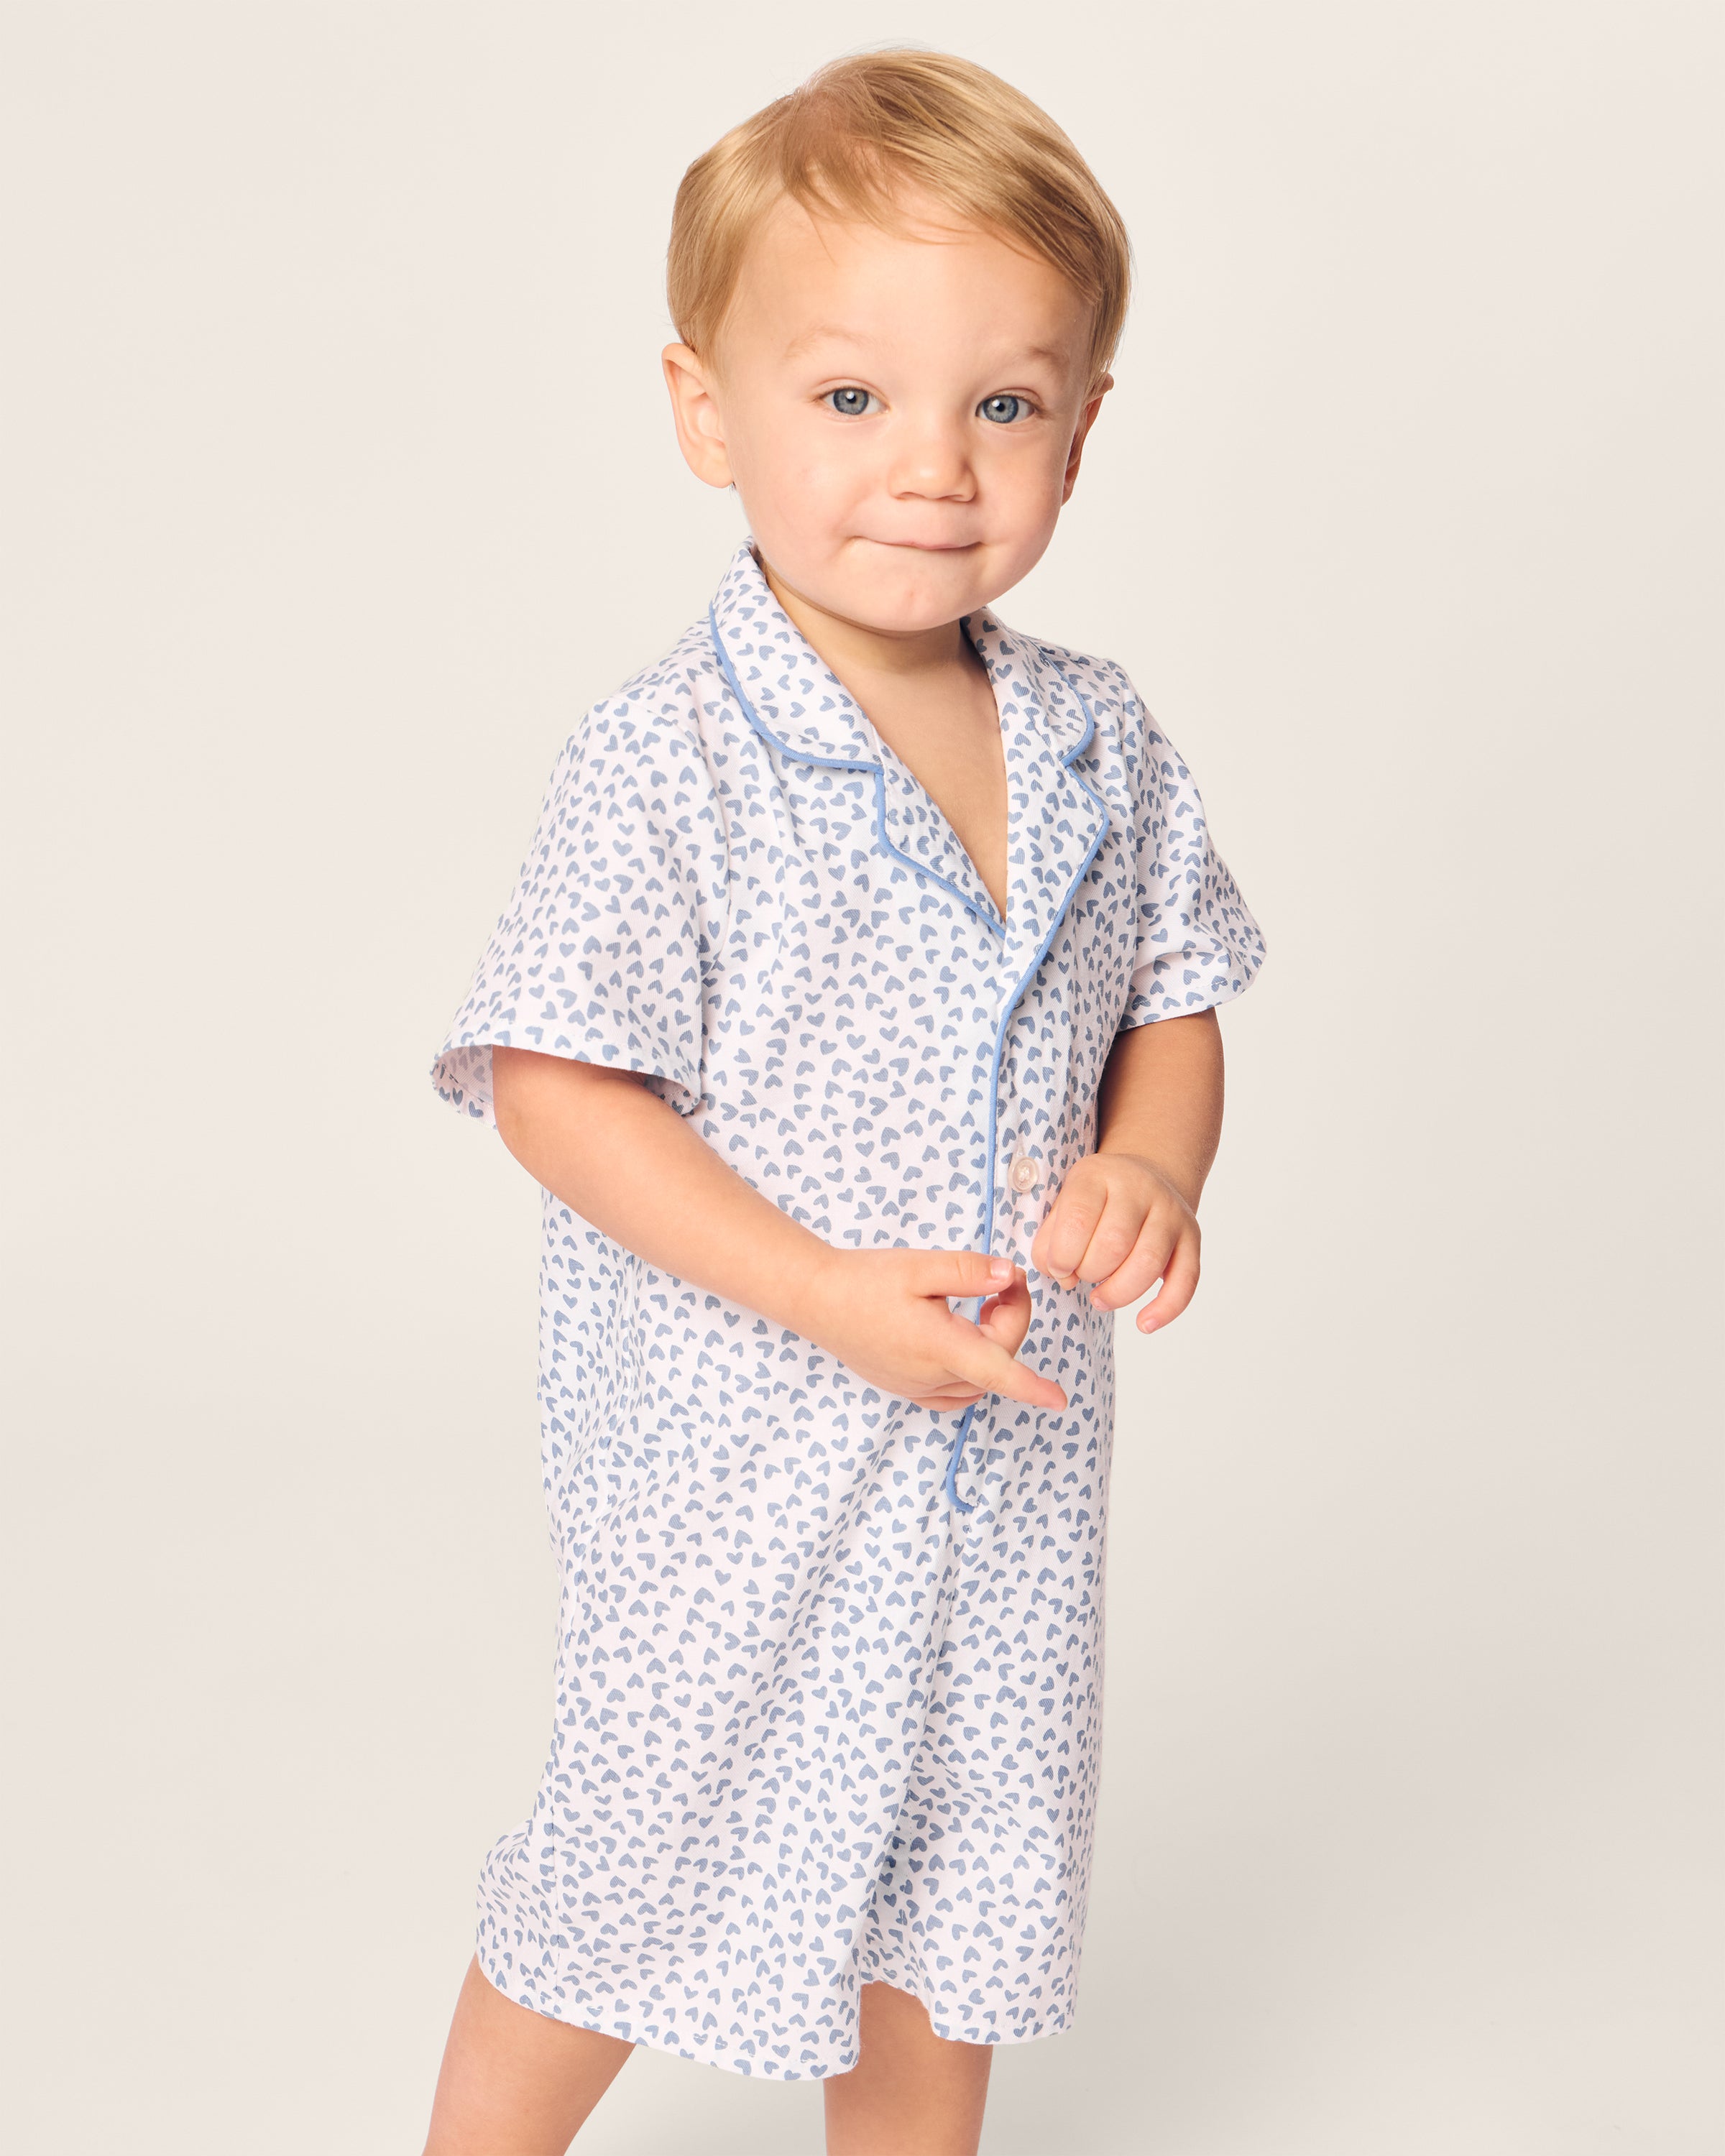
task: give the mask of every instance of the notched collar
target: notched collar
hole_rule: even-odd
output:
[[[719,660],[752,722],[787,753],[800,760],[875,767],[881,762],[881,742],[863,710],[795,627],[771,592],[750,542],[744,542],[733,557],[709,612]],[[1092,727],[1089,711],[1044,645],[1006,628],[986,606],[966,618],[966,629],[989,672],[999,706],[1010,697],[1022,721],[1043,735],[1056,757],[1067,762],[1088,743]]]
[[[1005,629],[987,607],[966,618],[968,632],[988,671],[1001,724],[1008,790],[1008,908],[1004,921],[950,824],[775,601],[748,543],[735,556],[710,612],[718,663],[751,724],[792,760],[873,772],[877,833],[883,850],[941,886],[1004,942],[1008,959],[1034,971],[1110,826],[1107,808],[1070,767],[1091,742],[1094,721],[1083,698],[1047,648]]]
[[[865,713],[790,620],[771,592],[750,543],[745,541],[732,560],[708,613],[719,662],[752,724],[793,759],[825,764],[875,768],[880,763],[880,742]]]

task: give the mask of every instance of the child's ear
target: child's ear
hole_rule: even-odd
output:
[[[1112,374],[1104,374],[1093,388],[1085,404],[1070,448],[1064,480],[1062,506],[1070,500],[1076,484],[1086,439],[1100,409],[1103,397],[1115,385]]]
[[[688,346],[675,342],[664,349],[661,362],[671,402],[679,444],[686,462],[697,477],[713,487],[724,488],[733,481],[724,441],[722,422],[713,393],[709,372],[697,354]]]

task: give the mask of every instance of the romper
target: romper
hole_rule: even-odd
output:
[[[741,2072],[788,2080],[845,2072],[856,2062],[860,1985],[885,1980],[919,1999],[941,2036],[981,2044],[1031,2040],[1070,2025],[1086,1904],[1101,1730],[1105,1527],[1112,1411],[1112,1315],[1030,1270],[1034,1316],[1020,1357],[1065,1389],[1060,1413],[988,1396],[966,1412],[927,1410],[865,1385],[824,1348],[634,1256],[544,1193],[539,1374],[543,1481],[561,1588],[552,1747],[531,1816],[488,1852],[479,1883],[478,1960],[504,1995],[547,2016]],[[661,661],[593,707],[558,755],[530,854],[432,1071],[439,1094],[465,1116],[493,1125],[490,1048],[505,1044],[637,1071],[749,1183],[830,1245],[999,1252],[1019,1264],[1070,1164],[1095,1145],[1098,1081],[1120,1029],[1217,1005],[1244,991],[1263,959],[1263,937],[1209,839],[1194,782],[1117,665],[1040,644],[981,609],[965,623],[994,687],[1009,783],[1009,906],[1004,920],[947,819],[778,605],[746,541],[708,612]]]

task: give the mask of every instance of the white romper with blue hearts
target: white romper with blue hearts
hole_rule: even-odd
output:
[[[478,1958],[495,1988],[540,2014],[742,2072],[793,2080],[845,2071],[856,2062],[859,1986],[882,1979],[921,1999],[942,2036],[980,2043],[1024,2041],[1069,2025],[1086,1911],[1101,1730],[1105,1529],[1112,1408],[1111,1316],[1032,1270],[1033,1319],[1021,1357],[1066,1390],[1060,1413],[988,1396],[967,1413],[927,1411],[860,1382],[827,1350],[622,1248],[544,1194],[540,1377],[544,1484],[562,1585],[552,1747],[531,1818],[491,1849],[480,1876]],[[1198,789],[1117,665],[1039,644],[981,611],[967,625],[994,686],[1009,782],[1009,904],[1004,921],[947,821],[775,602],[746,542],[709,611],[665,660],[593,707],[559,754],[530,855],[433,1070],[439,1093],[467,1116],[493,1123],[490,1048],[503,1044],[639,1071],[742,1178],[834,1246],[998,1251],[1021,1264],[1060,1180],[1095,1142],[1098,1081],[1121,1029],[1199,1010],[1240,994],[1263,960],[1262,936],[1209,839]]]

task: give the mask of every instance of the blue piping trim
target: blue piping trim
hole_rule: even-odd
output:
[[[962,1514],[972,1512],[974,1507],[958,1497],[956,1481],[968,1434],[976,1410],[973,1404],[965,1410],[957,1433],[945,1479],[945,1493],[949,1507]]]
[[[991,930],[1004,944],[1007,924],[997,913],[982,908],[959,887],[896,847],[887,836],[886,791],[883,767],[878,759],[856,760],[824,757],[795,747],[766,726],[742,686],[718,628],[714,608],[710,605],[708,613],[711,634],[724,677],[754,731],[789,759],[823,767],[874,773],[876,849],[887,856],[897,859],[918,876],[947,891],[973,917]]]
[[[1045,958],[1076,890],[1089,871],[1112,825],[1106,802],[1074,773],[1074,783],[1096,804],[1102,819],[1097,836],[1068,887],[1040,950],[1020,978],[1004,1010],[997,1032],[988,1084],[988,1188],[982,1249],[990,1250],[996,1200],[996,1160],[999,1075],[1006,1032],[1022,993]],[[956,1435],[945,1483],[948,1502],[963,1514],[975,1509],[957,1496],[957,1479],[976,1408],[967,1409]],[[1086,699],[1060,668],[1048,661],[1086,712],[1086,727],[1082,739],[1060,759],[1066,770],[1088,747],[1095,735],[1095,718]],[[978,1317],[983,1297],[974,1298]]]
[[[913,873],[947,890],[968,911],[1005,941],[1005,923],[993,913],[983,913],[960,889],[893,846],[886,834],[884,773],[880,762],[819,756],[794,747],[766,726],[739,681],[710,604],[708,616],[711,635],[724,678],[754,732],[792,760],[824,767],[875,773],[876,844],[882,853],[902,861]],[[999,1076],[1006,1031],[1022,994],[1045,958],[1076,889],[1086,875],[1112,825],[1106,803],[1082,779],[1073,781],[1096,805],[1102,820],[1097,836],[1069,885],[1040,949],[1013,991],[998,1025],[990,1070],[988,1138],[988,1197],[982,1245],[986,1252],[991,1241],[996,1201],[995,1164]],[[956,1435],[943,1486],[950,1506],[962,1514],[975,1510],[957,1495],[957,1477],[976,1411],[975,1404],[965,1410]],[[1066,771],[1088,748],[1096,733],[1094,714],[1081,691],[1045,651],[1041,654],[1077,701],[1086,719],[1085,735],[1060,760]],[[973,1297],[978,1317],[984,1297]]]

